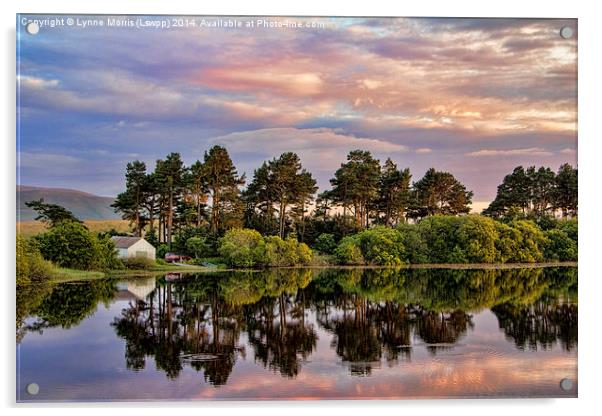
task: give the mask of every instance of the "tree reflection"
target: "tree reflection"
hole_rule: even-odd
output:
[[[208,383],[217,386],[226,384],[238,359],[246,357],[245,345],[251,348],[255,362],[285,377],[295,378],[317,348],[318,328],[332,335],[331,347],[353,375],[368,376],[382,365],[393,366],[410,359],[417,348],[425,348],[432,354],[443,354],[444,350],[458,346],[460,340],[474,328],[473,315],[484,309],[492,309],[506,337],[520,349],[549,349],[558,343],[565,350],[570,351],[577,347],[577,276],[575,268],[482,270],[378,269],[349,268],[345,269],[277,269],[258,272],[219,272],[188,277],[176,282],[150,280],[150,287],[138,281],[127,294],[110,279],[76,284],[58,284],[30,290],[21,287],[17,294],[17,340],[30,330],[40,332],[49,327],[71,328],[93,314],[99,303],[107,304],[115,299],[126,300],[126,305],[111,324],[118,336],[125,340],[125,360],[127,368],[135,371],[144,369],[149,357],[168,378],[177,378],[186,368],[201,372]]]
[[[493,307],[492,310],[498,319],[499,323],[507,338],[512,339],[518,348],[536,350],[540,348],[545,350],[549,349],[559,341],[564,350],[571,351],[577,346],[577,334],[578,310],[576,304],[567,304],[555,298],[544,297],[531,305],[515,305],[507,303]]]
[[[205,278],[180,284],[167,283],[158,285],[157,289],[144,300],[131,303],[113,323],[117,334],[126,340],[126,363],[129,368],[136,370],[144,368],[147,355],[153,357],[157,368],[165,372],[169,378],[177,378],[186,364],[197,371],[203,371],[205,380],[216,386],[225,384],[233,368],[238,354],[244,355],[244,348],[237,345],[242,325],[241,308],[224,302],[219,296],[217,279],[213,275]]]

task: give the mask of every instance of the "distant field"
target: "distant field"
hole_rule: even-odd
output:
[[[108,231],[114,229],[120,232],[131,232],[128,221],[122,220],[86,220],[84,222],[91,231],[96,232]],[[23,221],[17,223],[17,232],[24,236],[31,236],[44,231],[45,227],[43,223],[38,221]]]

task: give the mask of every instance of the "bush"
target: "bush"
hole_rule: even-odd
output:
[[[403,239],[400,233],[395,229],[382,226],[378,226],[361,232],[356,235],[363,257],[368,263],[380,265],[398,265],[406,262],[405,248],[403,243]]]
[[[190,237],[186,242],[186,252],[190,255],[197,259],[206,256],[210,254],[210,248],[206,241],[206,238],[202,237]]]
[[[397,229],[401,236],[401,240],[403,243],[405,250],[405,259],[411,264],[429,263],[429,250],[427,245],[420,234],[417,226],[406,224],[400,224]]]
[[[99,268],[114,264],[116,260],[116,253],[110,249],[115,247],[108,244],[104,238],[101,243],[97,237],[86,228],[83,224],[73,221],[63,221],[58,223],[45,233],[36,236],[40,251],[44,258],[62,267],[84,270],[89,270]]]
[[[498,237],[494,219],[477,215],[471,215],[463,217],[456,232],[457,245],[455,247],[457,251],[456,255],[462,257],[466,262],[475,263],[492,263],[496,261],[498,254],[495,243]]]
[[[263,262],[265,255],[265,243],[263,238],[257,230],[243,229],[231,229],[226,232],[224,237],[220,238],[218,251],[228,265],[234,267],[252,267]]]
[[[124,264],[118,257],[115,245],[110,239],[109,237],[96,239],[96,259],[92,267],[93,269],[106,270],[116,270],[124,268]]]
[[[285,240],[283,240],[278,236],[269,236],[264,238],[265,244],[265,255],[263,259],[258,259],[256,263],[262,263],[266,266],[272,267],[285,266],[295,266],[301,264],[308,264],[311,262],[313,255],[310,248],[305,243],[299,243],[294,237],[289,237]]]
[[[329,254],[333,253],[337,246],[335,239],[333,234],[323,233],[319,235],[314,244],[315,249],[322,253]]]
[[[459,217],[436,215],[424,219],[418,223],[417,227],[421,238],[428,250],[429,263],[454,263],[461,259],[465,263],[465,256],[460,252],[462,248],[458,246],[457,232],[463,219]]]
[[[169,246],[166,244],[161,244],[157,247],[156,252],[156,258],[164,260],[165,259],[165,255],[169,252]]]
[[[34,241],[29,240],[17,235],[16,244],[16,282],[17,286],[23,286],[34,282],[38,282],[46,280],[50,278],[52,274],[52,265],[49,261],[44,260],[37,246]]]
[[[556,225],[556,228],[564,232],[570,239],[574,241],[577,246],[578,244],[578,219],[571,219],[569,220],[559,220]]]
[[[289,236],[286,240],[282,240],[279,236],[272,236],[262,237],[257,231],[248,229],[233,229],[226,232],[225,236],[220,239],[220,243],[218,251],[225,263],[232,267],[277,266],[293,266],[301,264],[309,264],[312,260],[313,254],[310,248],[304,243],[300,243],[294,238]]]
[[[544,256],[546,260],[553,261],[576,261],[578,256],[578,251],[576,242],[569,237],[565,232],[558,229],[552,229],[545,233],[547,240],[544,251]]]
[[[525,262],[529,263],[542,261],[544,257],[543,253],[547,240],[544,234],[537,226],[534,222],[526,220],[518,220],[516,221],[512,221],[509,225],[519,232],[517,244],[517,248],[514,254],[508,261],[511,262]]]
[[[157,265],[156,260],[145,257],[131,257],[129,258],[123,259],[123,264],[127,269],[142,270],[147,270],[152,268]]]
[[[355,236],[349,236],[343,238],[335,250],[334,253],[336,259],[339,264],[352,265],[358,265],[365,264],[366,262],[363,256],[357,240]]]

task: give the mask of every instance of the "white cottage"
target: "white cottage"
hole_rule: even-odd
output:
[[[144,258],[155,259],[156,253],[155,247],[153,246],[142,237],[129,237],[115,236],[110,239],[115,245],[119,258],[131,258],[140,257]]]

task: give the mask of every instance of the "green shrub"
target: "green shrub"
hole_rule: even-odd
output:
[[[73,221],[63,221],[58,223],[44,233],[36,236],[40,251],[44,258],[62,267],[84,270],[89,270],[97,268],[101,268],[114,263],[116,256],[114,252],[111,252],[110,247],[106,242],[101,243],[96,236],[87,229],[83,224]]]
[[[382,226],[378,226],[361,232],[356,235],[363,257],[368,263],[380,265],[398,265],[406,262],[405,249],[403,243],[403,239],[400,233],[395,229]]]
[[[190,255],[197,259],[205,256],[210,254],[210,248],[206,241],[206,238],[202,237],[190,237],[186,242],[186,252]]]
[[[405,250],[405,257],[406,261],[413,264],[428,263],[430,262],[428,246],[420,234],[417,226],[406,224],[400,224],[397,229],[401,236],[401,240],[403,243]]]
[[[236,267],[252,267],[258,264],[262,264],[265,257],[265,243],[263,238],[260,233],[255,230],[247,229],[231,229],[226,232],[224,237],[220,238],[218,251],[220,255],[229,266]]]
[[[458,250],[455,255],[465,258],[465,262],[476,263],[492,263],[496,261],[498,254],[495,244],[498,236],[494,220],[484,216],[472,215],[461,218],[456,234],[457,245],[453,248]]]
[[[323,233],[319,235],[314,244],[315,249],[322,253],[328,254],[332,254],[336,248],[337,244],[335,238],[333,234]]]
[[[436,215],[424,219],[419,222],[417,226],[421,238],[428,250],[429,263],[454,263],[458,258],[462,257],[458,251],[461,247],[455,248],[458,246],[457,231],[463,218],[450,216]]]
[[[169,246],[166,244],[161,244],[157,247],[156,252],[156,258],[164,260],[165,259],[165,255],[169,252]]]
[[[50,262],[44,260],[37,246],[34,241],[29,240],[17,235],[16,244],[16,282],[17,286],[23,286],[35,282],[45,281],[51,277],[53,268]]]
[[[123,264],[127,269],[140,270],[147,270],[152,268],[156,266],[157,262],[153,259],[145,257],[131,257],[129,258],[123,259]]]
[[[561,230],[572,240],[578,245],[578,219],[570,219],[568,220],[559,220],[556,225],[556,228]]]
[[[347,236],[342,239],[337,247],[334,252],[334,256],[339,264],[352,265],[361,265],[366,263],[359,246],[359,242],[356,238],[356,236]]]
[[[558,229],[552,229],[545,233],[547,240],[544,251],[544,256],[546,260],[553,261],[576,261],[578,256],[578,251],[576,242],[569,237],[565,232]]]
[[[96,259],[91,268],[101,270],[116,270],[124,268],[124,264],[118,257],[116,247],[109,237],[101,238],[96,240]]]
[[[511,222],[509,225],[519,232],[517,248],[513,256],[507,262],[524,262],[529,263],[542,261],[544,257],[543,253],[547,240],[544,234],[537,226],[534,222],[526,220],[517,220]]]
[[[519,244],[521,239],[521,235],[520,231],[506,224],[496,221],[495,224],[496,231],[498,236],[495,242],[496,251],[497,253],[496,258],[496,262],[502,263],[511,262],[516,259],[519,248]]]

